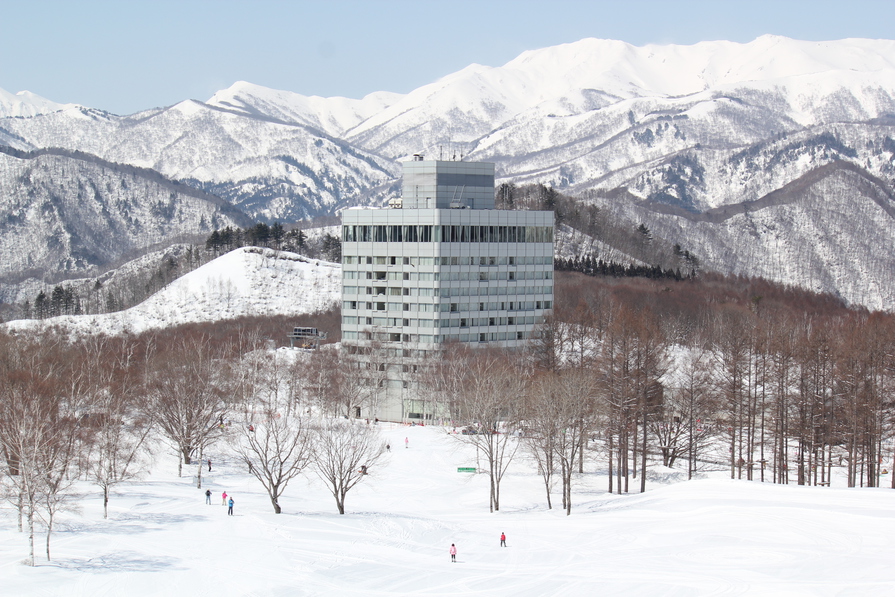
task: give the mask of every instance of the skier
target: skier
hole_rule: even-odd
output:
[[[390,444],[387,443],[386,448],[387,452],[390,452]]]
[[[205,493],[206,497],[206,504],[210,505],[211,503],[211,497],[212,493],[209,488]]]
[[[405,448],[409,448],[409,438],[407,437],[405,437]]]
[[[211,472],[212,468],[212,462],[210,458],[208,458],[207,463],[208,467],[208,471]]]
[[[234,501],[232,497],[230,497],[228,503],[228,515],[233,515],[233,513]]]
[[[504,533],[502,532],[500,536],[500,546],[505,547],[506,547],[506,537]]]
[[[455,544],[452,544],[450,549],[449,552],[451,556],[451,560],[454,564],[456,562],[456,558],[457,550]]]
[[[227,495],[225,491],[222,494],[222,506],[226,505],[227,503]]]

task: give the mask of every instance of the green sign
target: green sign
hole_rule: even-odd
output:
[[[462,473],[474,473],[476,472],[476,468],[474,467],[458,467],[457,472]]]

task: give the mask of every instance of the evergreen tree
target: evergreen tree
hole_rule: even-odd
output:
[[[285,236],[285,231],[283,227],[279,222],[275,222],[270,228],[270,238],[273,242],[274,248],[278,250]]]

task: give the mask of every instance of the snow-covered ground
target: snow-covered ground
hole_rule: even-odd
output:
[[[217,595],[511,595],[515,596],[574,595],[891,595],[895,589],[895,490],[783,486],[725,479],[726,472],[706,473],[699,480],[687,481],[679,470],[654,469],[645,494],[613,495],[606,493],[605,469],[592,461],[591,471],[575,480],[572,516],[546,508],[542,482],[528,459],[517,459],[501,487],[501,512],[488,513],[488,477],[457,472],[457,466],[476,466],[476,453],[440,428],[381,424],[382,437],[393,446],[386,462],[346,497],[347,515],[337,515],[334,501],[316,477],[294,481],[281,501],[284,512],[276,516],[262,487],[220,445],[211,452],[213,468],[200,491],[186,473],[179,479],[174,455],[158,453],[151,476],[119,488],[111,500],[109,520],[103,520],[99,493],[85,485],[81,513],[63,515],[53,540],[53,562],[40,557],[36,568],[25,566],[26,536],[15,531],[15,511],[6,503],[0,509],[0,592],[4,595]],[[235,497],[235,515],[229,517],[219,501],[222,490]],[[452,564],[447,551],[453,542],[458,548],[457,564]],[[205,505],[204,488],[213,490],[213,505]],[[507,534],[507,548],[498,547],[501,531]]]

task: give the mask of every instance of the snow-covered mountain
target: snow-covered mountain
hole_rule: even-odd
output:
[[[210,322],[248,316],[271,315],[300,315],[328,309],[339,299],[341,288],[341,265],[306,258],[295,254],[247,246],[225,254],[181,277],[139,305],[123,311],[108,314],[59,316],[43,320],[16,320],[0,326],[13,333],[45,328],[58,328],[73,335],[138,333],[187,323]]]
[[[30,277],[84,272],[161,244],[170,244],[184,235],[191,236],[229,225],[245,225],[249,219],[227,203],[198,189],[166,180],[156,172],[107,162],[92,156],[57,150],[40,150],[28,153],[0,148],[0,246],[0,282],[7,283]]]
[[[73,107],[27,119],[0,119],[0,140],[5,136],[16,140],[15,146],[21,149],[61,147],[97,156],[108,161],[152,169],[171,179],[178,180],[221,197],[256,218],[271,220],[294,221],[332,211],[347,201],[360,201],[366,197],[380,198],[399,173],[399,167],[391,160],[381,158],[303,123],[283,120],[275,116],[188,100],[172,106],[122,117],[99,111]]]
[[[0,118],[15,117],[30,117],[53,112],[68,108],[75,107],[75,104],[60,104],[44,98],[28,91],[23,91],[13,94],[0,89]]]
[[[0,118],[0,143],[24,150],[57,147],[93,154],[107,161],[152,168],[166,176],[220,196],[256,218],[288,221],[354,204],[377,204],[398,191],[399,161],[412,154],[496,162],[500,182],[545,183],[565,193],[582,196],[695,252],[707,266],[745,274],[763,274],[784,282],[803,283],[873,307],[892,308],[893,283],[865,278],[876,268],[853,266],[867,253],[881,259],[879,269],[895,268],[895,253],[885,234],[856,239],[860,227],[835,215],[850,208],[797,193],[801,181],[823,178],[829,168],[848,168],[856,180],[874,182],[854,187],[840,181],[854,200],[886,205],[895,181],[895,41],[854,39],[815,43],[765,35],[747,44],[717,41],[686,46],[664,45],[633,46],[619,41],[591,39],[527,52],[499,68],[474,65],[406,94],[374,93],[362,99],[308,97],[239,82],[204,102],[191,101],[123,117],[77,106],[55,106],[28,117]],[[814,241],[817,255],[841,254],[849,266],[807,275],[793,253],[750,250],[751,259],[717,257],[742,253],[744,237],[765,248],[781,242],[803,247]],[[831,235],[818,235],[800,218],[778,221],[779,206],[769,199],[788,187],[788,205],[813,212],[812,222],[837,222],[836,246],[826,245]],[[775,225],[773,234],[742,217],[698,219],[701,214],[727,207],[734,212],[757,211]],[[894,221],[883,207],[876,228],[891,231]],[[832,267],[830,258],[814,262],[818,268]]]

